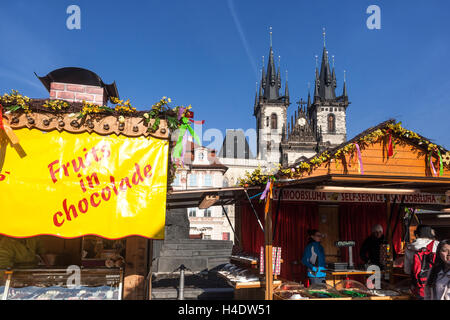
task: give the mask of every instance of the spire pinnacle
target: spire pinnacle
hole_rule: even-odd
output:
[[[270,25],[269,30],[270,28],[270,34],[269,32],[270,36],[270,46],[272,49],[272,28]]]
[[[346,83],[346,70],[344,70],[344,78],[343,91],[343,95],[344,99],[347,99],[348,97]]]
[[[258,82],[255,82],[256,86],[255,91],[255,95],[254,108],[255,106],[255,109],[258,104]]]
[[[288,70],[286,70],[286,76],[285,93],[285,99],[287,104],[289,105],[290,101],[289,95],[288,80]]]
[[[323,37],[324,49],[326,46],[326,30],[324,26],[323,31]]]

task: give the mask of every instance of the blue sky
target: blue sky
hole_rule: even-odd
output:
[[[338,83],[337,94],[342,92],[343,70],[347,70],[347,81],[350,104],[347,115],[348,139],[364,130],[390,118],[402,121],[404,126],[421,134],[446,147],[450,147],[449,121],[450,91],[450,51],[449,26],[450,2],[442,0],[417,1],[395,0],[351,0],[289,1],[243,0],[147,1],[137,0],[119,1],[49,0],[44,1],[3,1],[0,5],[0,37],[2,44],[0,55],[0,94],[15,89],[30,97],[46,98],[48,93],[32,72],[43,75],[57,68],[72,66],[87,68],[97,73],[105,83],[116,81],[121,98],[129,99],[139,109],[146,109],[163,96],[171,97],[174,105],[193,105],[196,120],[206,120],[204,129],[255,128],[253,104],[262,56],[267,56],[269,51],[269,26],[273,26],[273,45],[275,56],[280,55],[284,91],[285,70],[289,70],[289,86],[292,102],[307,97],[307,83],[314,80],[315,54],[322,56],[322,27],[327,29],[327,48],[331,55],[335,55]],[[67,6],[75,4],[81,7],[81,30],[66,29]],[[368,30],[366,8],[373,4],[381,7],[381,30]],[[294,112],[295,105],[291,105],[289,115]]]

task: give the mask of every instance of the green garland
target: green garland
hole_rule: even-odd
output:
[[[354,155],[356,160],[356,149],[355,142],[359,145],[360,149],[364,150],[367,146],[372,145],[382,140],[391,135],[393,140],[393,144],[397,143],[401,144],[407,141],[424,149],[428,152],[438,151],[442,154],[443,164],[450,169],[450,153],[441,146],[435,144],[414,132],[406,129],[402,127],[401,122],[396,123],[388,123],[385,127],[376,130],[337,150],[332,154],[327,150],[307,161],[300,162],[295,168],[288,168],[280,169],[277,175],[287,179],[296,179],[310,173],[325,163],[330,163],[333,159],[338,167],[340,162],[342,162],[344,157],[348,155]],[[250,173],[246,172],[245,177],[239,181],[239,185],[246,186],[262,185],[266,183],[269,175],[264,173],[259,168]]]
[[[129,100],[124,101],[111,96],[110,101],[114,105],[114,108],[83,101],[79,110],[73,115],[79,119],[84,119],[88,116],[103,115],[107,114],[117,116],[119,123],[125,123],[125,116],[141,117],[144,124],[148,127],[147,132],[155,132],[159,127],[161,120],[166,120],[170,132],[172,133],[184,125],[183,120],[188,114],[192,115],[191,106],[177,106],[172,109],[169,105],[172,99],[164,97],[154,104],[152,106],[150,110],[142,112],[137,111],[131,104]],[[55,113],[69,113],[71,104],[62,100],[45,100],[43,103],[41,99],[30,99],[29,97],[21,95],[18,91],[12,90],[10,94],[5,93],[0,99],[0,103],[4,108],[4,112],[23,113],[32,114],[30,113],[46,110]],[[169,158],[168,187],[173,182],[177,165],[173,163],[171,157]],[[152,119],[154,120],[152,125],[149,124]],[[179,114],[181,107],[183,112]]]

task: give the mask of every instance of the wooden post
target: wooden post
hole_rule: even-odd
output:
[[[390,195],[386,195],[387,217],[387,239],[389,247],[389,252],[387,258],[387,271],[389,275],[389,282],[392,283],[393,279],[393,244],[392,235],[391,220],[392,210],[391,206]]]
[[[127,237],[126,244],[126,260],[124,286],[124,294],[123,296],[124,300],[145,300],[146,296],[145,287],[145,283],[147,275],[147,239],[137,236]]]
[[[271,192],[268,192],[268,197],[267,201],[269,201],[269,207],[267,212],[265,212],[265,225],[264,229],[265,233],[265,273],[266,277],[265,282],[265,300],[273,300],[273,284],[272,253],[272,207],[273,209],[272,202],[272,196]]]
[[[149,264],[149,273],[148,278],[149,276],[148,283],[148,300],[152,300],[152,272],[153,254],[153,241],[151,238],[149,241],[149,254],[148,258]]]

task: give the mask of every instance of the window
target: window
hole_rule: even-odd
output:
[[[223,187],[228,187],[229,185],[228,179],[226,178],[224,178],[223,181]]]
[[[222,240],[226,240],[229,241],[230,239],[230,233],[228,232],[223,232],[222,235]]]
[[[199,159],[202,160],[204,159],[204,154],[205,153],[201,152],[199,154]]]
[[[234,138],[234,158],[237,159],[238,157],[238,143],[236,135]]]
[[[223,206],[222,215],[223,216],[225,216],[225,213],[228,214],[228,208],[224,207]]]
[[[328,132],[335,132],[335,116],[333,114],[329,114],[327,119],[328,125]]]
[[[175,178],[173,182],[173,186],[179,186],[181,185],[180,178],[180,174],[176,174]]]
[[[197,178],[196,174],[190,174],[189,177],[189,186],[196,186],[197,184]]]
[[[191,217],[196,217],[196,209],[194,208],[189,208],[188,211],[188,216]]]
[[[211,238],[211,235],[203,235],[203,239],[208,240],[212,239]]]
[[[205,209],[204,212],[204,217],[211,217],[211,209]]]
[[[207,174],[205,175],[205,179],[204,186],[210,187],[211,185],[212,187],[212,179],[211,174]]]
[[[277,129],[277,116],[274,112],[271,116],[271,129]]]

